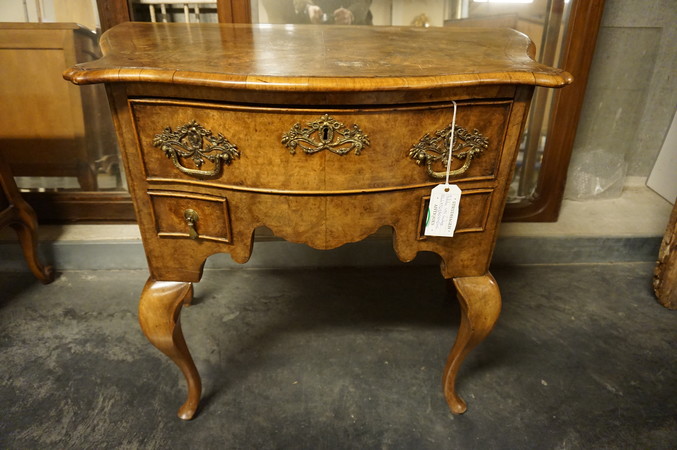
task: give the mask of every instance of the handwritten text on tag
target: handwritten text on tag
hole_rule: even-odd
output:
[[[430,200],[425,229],[425,235],[430,236],[452,237],[457,224],[461,194],[461,189],[456,185],[451,185],[441,184],[432,189]]]

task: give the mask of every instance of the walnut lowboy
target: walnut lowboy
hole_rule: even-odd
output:
[[[181,419],[193,418],[201,395],[200,378],[184,340],[179,321],[181,307],[192,299],[192,283],[200,280],[205,259],[214,253],[225,252],[240,264],[250,259],[254,229],[265,226],[282,238],[324,250],[361,240],[385,225],[393,228],[393,246],[400,260],[410,261],[422,250],[440,255],[442,275],[455,287],[462,311],[460,328],[443,373],[444,392],[452,412],[463,413],[467,406],[455,391],[455,377],[465,356],[489,334],[499,314],[501,301],[498,286],[488,270],[523,125],[534,86],[560,87],[572,82],[568,73],[533,62],[534,47],[526,36],[512,30],[374,27],[268,26],[220,24],[167,24],[123,23],[101,36],[103,59],[71,68],[63,76],[77,85],[105,82],[151,274],[140,299],[139,320],[146,337],[179,366],[188,383],[188,399],[178,412]],[[462,191],[457,229],[453,238],[429,237],[422,233],[431,189],[445,176],[451,132],[455,138],[449,174]],[[453,101],[458,105],[456,128],[451,127]]]

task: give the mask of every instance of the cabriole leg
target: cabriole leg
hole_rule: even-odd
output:
[[[454,344],[448,358],[443,377],[444,394],[452,412],[459,415],[467,410],[466,402],[456,393],[455,383],[457,374],[462,363],[469,352],[482,341],[491,331],[499,315],[501,306],[501,298],[498,286],[492,275],[488,272],[485,276],[455,278],[453,279],[461,309],[461,320],[459,330]]]
[[[40,261],[38,255],[37,219],[34,211],[24,200],[15,198],[16,220],[10,224],[16,232],[26,261],[32,273],[38,280],[44,284],[48,284],[54,280],[54,272],[52,266],[44,266]]]
[[[197,409],[201,394],[201,381],[183,336],[180,321],[180,312],[183,305],[192,298],[192,283],[182,282],[156,281],[149,279],[144,287],[139,304],[139,319],[141,327],[145,335],[152,344],[173,360],[183,373],[187,382],[188,394],[186,402],[179,408],[178,415],[181,419],[188,420],[192,419]]]

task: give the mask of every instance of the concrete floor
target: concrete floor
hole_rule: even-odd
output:
[[[340,448],[433,449],[554,448],[674,448],[677,443],[677,313],[661,308],[654,299],[650,288],[652,263],[526,266],[498,268],[493,271],[503,291],[504,310],[492,335],[468,357],[457,384],[470,407],[464,416],[451,416],[442,396],[440,376],[458,324],[458,311],[435,267],[292,270],[210,270],[196,287],[196,304],[182,312],[183,328],[201,374],[205,390],[200,413],[192,422],[182,422],[174,415],[184,396],[184,381],[174,366],[145,340],[136,322],[136,303],[147,274],[143,271],[64,271],[52,285],[41,286],[26,273],[0,272],[0,448],[257,448],[335,449]]]

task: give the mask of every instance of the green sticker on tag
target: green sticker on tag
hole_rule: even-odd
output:
[[[437,186],[432,190],[424,234],[428,236],[453,237],[458,218],[461,193],[461,189],[456,185],[444,185]]]

